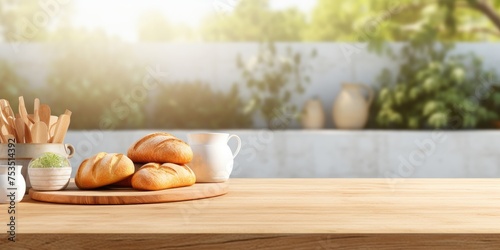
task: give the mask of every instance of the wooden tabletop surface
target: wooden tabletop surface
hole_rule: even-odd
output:
[[[46,203],[30,200],[28,196],[17,207],[18,234],[56,234],[60,235],[76,233],[174,234],[233,233],[258,234],[266,233],[275,234],[304,233],[354,234],[457,233],[461,234],[482,233],[500,233],[500,180],[495,179],[293,179],[231,179],[229,185],[229,193],[223,196],[207,199],[182,202],[133,205],[67,205]],[[5,225],[8,218],[5,213],[0,218],[0,224]],[[6,205],[2,204],[2,209],[6,211]]]

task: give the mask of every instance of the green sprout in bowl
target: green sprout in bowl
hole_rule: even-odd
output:
[[[70,167],[70,164],[67,158],[61,155],[55,153],[47,152],[48,153],[44,153],[40,156],[32,160],[29,165],[29,168],[59,168]]]

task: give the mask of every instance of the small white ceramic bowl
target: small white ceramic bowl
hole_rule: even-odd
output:
[[[36,190],[45,191],[63,190],[68,186],[70,179],[72,168],[70,167],[65,167],[61,168],[29,168],[28,173],[31,183],[32,188]]]

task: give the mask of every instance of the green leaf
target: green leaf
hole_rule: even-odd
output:
[[[493,95],[493,104],[495,108],[496,108],[500,107],[500,92],[495,92]]]
[[[464,81],[465,75],[465,71],[461,68],[454,68],[451,74],[451,78],[459,84],[462,84]]]
[[[419,117],[417,116],[412,116],[408,118],[408,127],[411,129],[415,129],[419,128]]]
[[[476,126],[478,122],[478,118],[471,114],[465,114],[463,117],[463,127],[466,128],[471,128]]]
[[[412,87],[410,91],[409,96],[411,100],[416,100],[418,98],[421,91],[422,90],[418,87]]]
[[[394,98],[397,105],[402,105],[404,103],[405,99],[405,93],[402,91],[397,91]]]
[[[433,92],[434,88],[435,90],[437,86],[436,79],[434,77],[430,77],[426,79],[423,84],[423,87],[426,92],[429,93]]]
[[[390,98],[389,94],[390,96],[390,90],[387,88],[382,88],[379,93],[379,97],[378,99],[384,102],[385,101],[386,101]]]
[[[425,103],[422,114],[424,116],[428,116],[442,108],[442,103],[437,101],[429,101]]]
[[[448,123],[448,116],[446,113],[442,112],[438,112],[433,114],[428,118],[428,124],[432,127],[436,129],[440,128],[444,128]]]
[[[390,114],[389,119],[390,123],[397,124],[401,124],[403,121],[403,116],[400,114],[396,112],[394,112]]]

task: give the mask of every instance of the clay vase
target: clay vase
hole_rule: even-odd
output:
[[[324,128],[325,122],[325,112],[324,112],[322,104],[320,100],[316,98],[312,98],[314,99],[311,99],[306,102],[302,111],[301,118],[301,123],[303,128],[306,129],[320,129]]]
[[[344,84],[333,105],[333,121],[337,129],[361,129],[366,125],[368,118],[370,107],[374,97],[374,93],[372,89],[366,85],[362,84],[357,84],[348,83]],[[363,92],[366,92],[366,98],[365,96]]]

